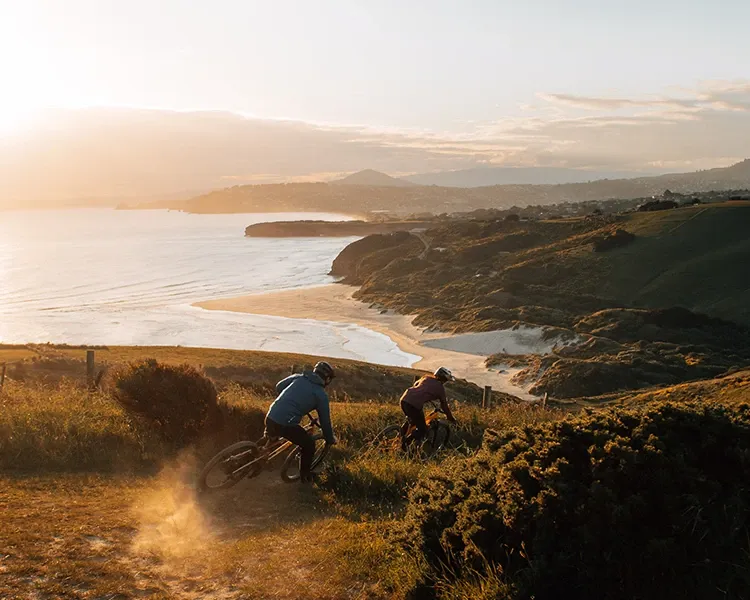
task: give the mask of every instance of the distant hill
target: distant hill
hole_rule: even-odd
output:
[[[550,167],[479,167],[468,169],[417,174],[404,177],[404,180],[421,185],[431,185],[451,187],[479,187],[501,185],[527,185],[581,183],[607,179],[621,179],[642,177],[646,175],[657,175],[662,173],[656,172],[652,173],[617,171],[594,171],[577,169]]]
[[[418,184],[392,177],[384,173],[370,169],[365,169],[338,180],[332,181],[331,184],[342,185],[357,185],[381,187],[412,187]]]
[[[378,137],[358,137],[352,132],[291,121],[254,119],[223,112],[183,112],[118,108],[94,108],[77,110],[62,109],[45,112],[30,126],[10,135],[0,135],[0,208],[112,205],[169,201],[177,207],[182,199],[237,185],[245,187],[202,198],[196,211],[237,211],[236,203],[258,210],[272,210],[261,202],[281,202],[300,210],[329,210],[334,206],[360,211],[366,206],[403,212],[451,212],[475,208],[554,203],[581,199],[632,198],[660,193],[666,188],[682,191],[750,187],[747,165],[698,173],[628,179],[636,173],[549,168],[523,169],[490,166],[460,171],[445,171],[456,166],[479,166],[469,156],[458,159],[449,151],[443,155],[430,149],[406,148],[382,144]],[[332,173],[352,173],[364,165],[376,169],[352,174],[340,182],[326,185],[334,191],[302,185],[261,188],[263,184],[324,180]],[[440,173],[413,176],[409,181],[383,174],[428,169],[441,169]]]
[[[359,214],[375,211],[382,211],[405,215],[424,213],[438,214],[464,212],[486,208],[507,208],[614,199],[637,199],[660,195],[667,190],[686,194],[713,191],[750,189],[750,159],[729,167],[695,172],[648,177],[550,185],[503,185],[467,188],[410,185],[406,186],[384,185],[317,183],[304,183],[241,185],[214,191],[183,202],[166,203],[168,207],[198,213],[227,213],[281,211],[317,211]],[[398,181],[381,173],[390,180]]]

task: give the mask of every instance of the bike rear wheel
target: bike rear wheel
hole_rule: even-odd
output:
[[[262,471],[263,464],[258,447],[255,443],[248,441],[243,441],[234,444],[222,450],[209,461],[200,473],[198,480],[198,490],[204,492],[227,489],[238,483],[241,479],[255,477]]]
[[[281,471],[281,476],[282,480],[288,483],[294,482],[300,480],[300,470],[301,450],[297,445],[288,455],[283,464]],[[319,433],[312,436],[315,446],[315,450],[311,466],[312,471],[319,466],[328,454],[330,447],[326,442],[322,433]]]
[[[372,443],[372,447],[380,450],[389,451],[396,451],[401,449],[401,426],[397,425],[392,425],[383,429],[374,439]]]

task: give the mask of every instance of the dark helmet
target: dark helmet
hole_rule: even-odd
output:
[[[434,372],[434,376],[439,380],[443,382],[451,381],[455,381],[455,378],[449,369],[445,367],[440,367]]]
[[[335,376],[335,372],[332,366],[328,362],[322,361],[314,365],[313,371],[325,381],[331,381]]]

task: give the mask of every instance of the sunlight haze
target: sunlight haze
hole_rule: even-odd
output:
[[[750,600],[750,0],[0,0],[0,599],[277,600]]]
[[[186,168],[183,180],[150,185],[134,180],[141,168],[123,166],[127,182],[100,187],[75,184],[73,173],[52,190],[24,180],[17,167],[0,182],[0,194],[11,196],[171,193],[209,189],[223,184],[325,178],[372,167],[396,175],[493,165],[570,167],[647,173],[727,166],[750,155],[750,83],[746,60],[750,53],[750,39],[746,34],[750,5],[739,0],[632,2],[620,6],[585,0],[572,4],[553,0],[446,2],[282,1],[146,2],[28,0],[0,6],[0,55],[4,89],[0,101],[0,156],[8,151],[22,171],[40,169],[51,152],[61,152],[65,162],[91,160],[97,140],[112,139],[114,125],[101,111],[135,121],[124,129],[137,132],[145,119],[162,131],[155,144],[170,144],[169,130],[186,137],[186,145],[206,147],[201,135],[212,137],[215,153],[227,155],[209,176],[194,178],[196,169]],[[146,139],[133,134],[110,160],[124,165],[140,156]],[[75,143],[65,137],[71,121],[84,129]],[[215,125],[235,118],[234,131],[216,132]],[[164,150],[165,159],[185,150]],[[300,151],[311,144],[321,152]],[[202,155],[195,160],[218,161]]]

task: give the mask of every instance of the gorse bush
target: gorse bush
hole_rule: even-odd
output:
[[[635,410],[602,411],[567,420],[517,428],[502,435],[487,433],[482,451],[472,458],[446,463],[445,468],[428,473],[413,489],[400,535],[403,545],[423,556],[430,567],[420,589],[449,598],[470,581],[491,582],[502,598],[543,600],[564,597],[587,599],[750,598],[750,531],[750,408],[745,404],[733,410],[719,405],[664,405]]]
[[[390,451],[370,444],[385,426],[403,423],[404,416],[397,405],[365,404],[339,404],[332,407],[336,431],[340,444],[334,449],[318,482],[320,488],[331,494],[330,498],[340,507],[347,506],[359,512],[377,515],[401,513],[406,503],[409,491],[426,472],[446,467],[446,461],[461,460],[462,456],[475,453],[480,446],[483,432],[487,427],[506,428],[563,418],[564,414],[555,410],[547,410],[525,404],[503,404],[487,409],[464,405],[455,408],[459,423],[452,426],[448,449],[429,459],[414,452],[405,455],[400,450]]]
[[[183,447],[195,441],[205,430],[210,421],[216,418],[218,413],[216,389],[211,381],[190,365],[173,366],[159,363],[155,360],[150,359],[116,370],[113,375],[114,384],[112,391],[113,396],[128,413],[145,421],[168,443],[176,447]]]

